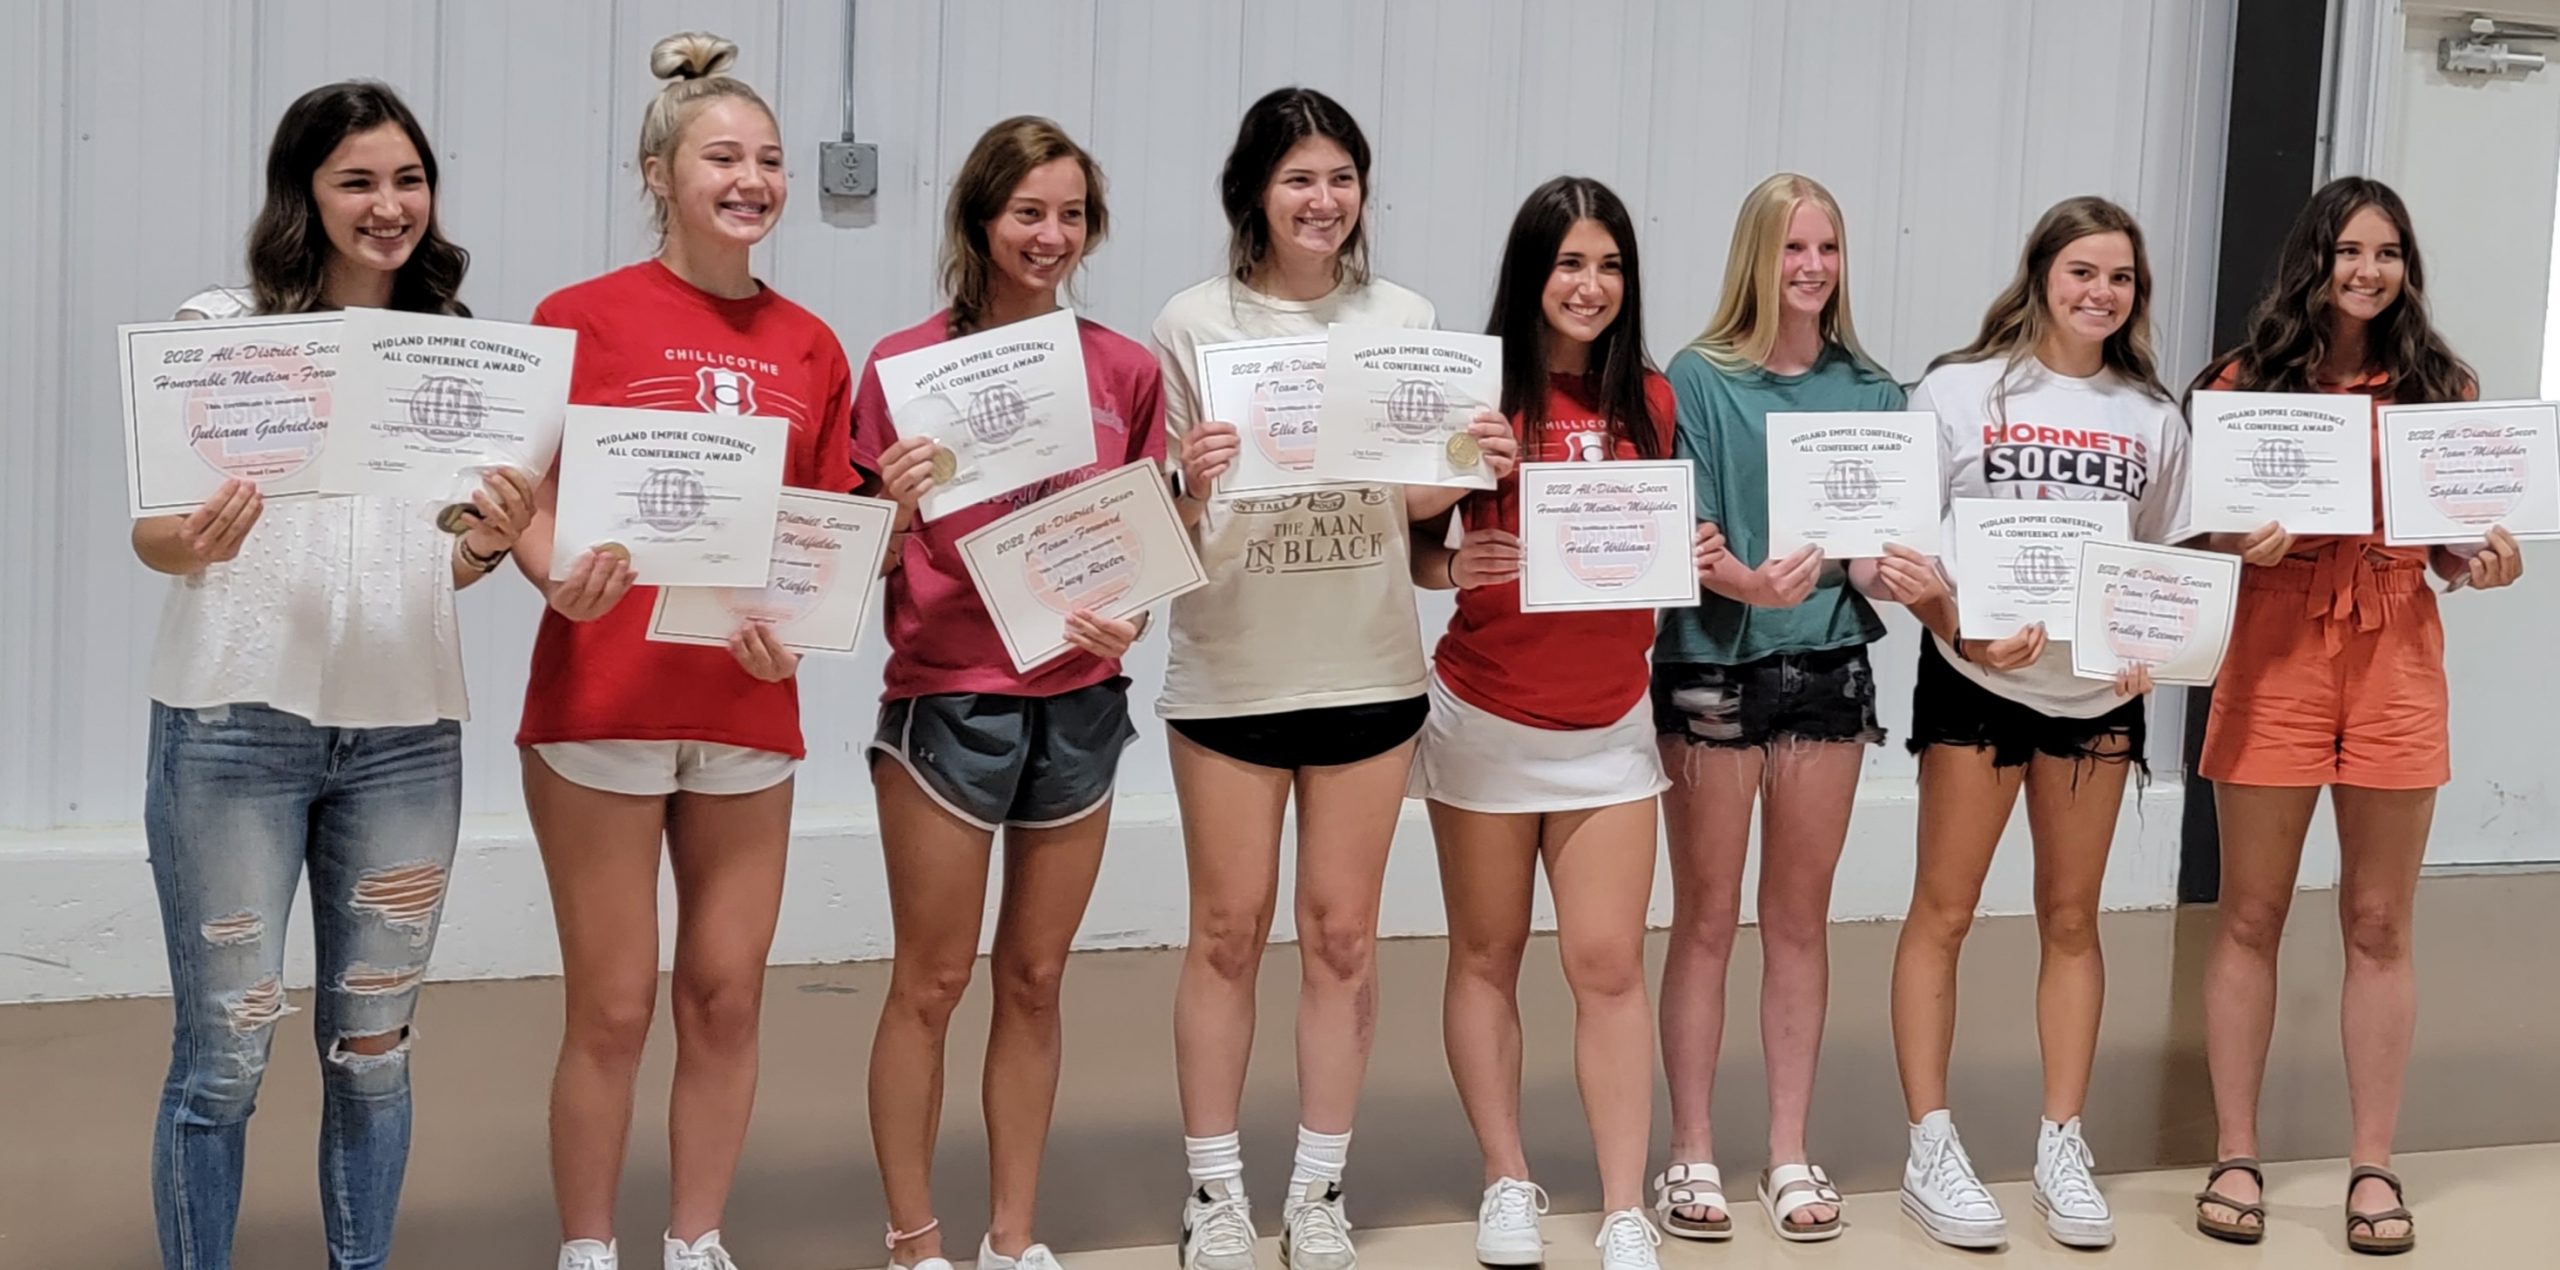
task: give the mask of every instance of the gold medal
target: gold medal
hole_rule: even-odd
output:
[[[950,449],[937,447],[930,461],[931,473],[936,484],[947,484],[957,477],[958,466],[956,457]]]
[[[605,557],[612,557],[627,561],[631,558],[628,548],[618,542],[608,541],[591,548],[594,555]]]
[[[1449,436],[1445,449],[1451,464],[1460,469],[1472,470],[1478,466],[1482,458],[1481,445],[1471,433],[1461,432]]]
[[[476,508],[470,503],[447,505],[439,511],[435,522],[440,530],[449,534],[461,534],[475,526],[479,519]]]

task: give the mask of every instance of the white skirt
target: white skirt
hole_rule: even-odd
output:
[[[1436,673],[1431,677],[1429,714],[1419,740],[1409,794],[1464,810],[1485,813],[1549,813],[1590,809],[1655,797],[1669,785],[1660,763],[1649,700],[1641,698],[1622,719],[1600,728],[1559,730],[1527,726],[1476,707],[1453,694]]]

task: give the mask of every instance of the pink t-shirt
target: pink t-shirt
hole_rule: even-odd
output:
[[[1161,372],[1148,349],[1087,319],[1077,319],[1089,388],[1098,462],[915,525],[884,585],[885,628],[891,652],[885,671],[883,700],[962,692],[1050,698],[1118,675],[1119,664],[1075,650],[1023,673],[1017,672],[969,577],[956,544],[971,532],[1050,495],[1137,460],[1163,463],[1166,449]],[[879,361],[945,341],[947,314],[938,312],[920,324],[884,337],[873,349],[859,379],[853,403],[853,463],[868,490],[881,480],[880,456],[899,439],[876,368]]]

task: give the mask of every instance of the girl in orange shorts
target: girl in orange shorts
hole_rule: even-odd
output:
[[[2410,936],[2415,891],[2438,789],[2449,777],[2444,637],[2429,571],[2455,588],[2507,586],[2523,571],[2519,545],[2500,528],[2478,549],[2387,547],[2379,533],[2298,539],[2273,523],[2249,535],[2216,535],[2212,546],[2242,555],[2246,565],[2232,647],[2215,690],[2199,771],[2215,783],[2222,844],[2219,928],[2206,970],[2206,1041],[2218,1123],[2218,1161],[2198,1202],[2198,1227],[2220,1238],[2255,1244],[2264,1234],[2255,1114],[2273,1027],[2278,947],[2320,788],[2332,787],[2341,856],[2339,900],[2346,966],[2341,1004],[2353,1126],[2346,1236],[2356,1252],[2398,1252],[2414,1245],[2414,1228],[2388,1163],[2416,1014]],[[2346,177],[2319,190],[2294,225],[2243,345],[2207,366],[2194,388],[2368,394],[2381,404],[2473,399],[2477,380],[2429,324],[2420,254],[2403,203],[2385,184]]]

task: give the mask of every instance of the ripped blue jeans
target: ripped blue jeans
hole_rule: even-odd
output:
[[[440,917],[459,832],[461,773],[458,722],[387,728],[329,728],[259,704],[180,709],[154,703],[145,825],[171,971],[175,1013],[171,1058],[154,1134],[153,1185],[160,1244],[166,1270],[227,1270],[240,1201],[247,1130],[278,1019],[298,1011],[283,988],[287,920],[306,869],[312,881],[317,988],[311,1003],[325,1088],[318,1175],[330,1265],[337,1270],[366,1270],[386,1264],[410,1141],[409,1030]]]

